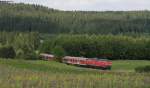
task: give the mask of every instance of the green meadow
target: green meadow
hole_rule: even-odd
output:
[[[0,59],[0,82],[1,88],[150,88],[150,73],[136,73],[133,69],[139,66],[149,65],[150,61],[143,61],[145,60],[140,61],[136,60],[134,61],[130,60],[126,61],[113,61],[112,71],[105,71],[94,69],[84,68],[73,66],[67,65],[65,64],[52,61],[53,62],[39,60],[35,61],[29,60],[8,60]]]

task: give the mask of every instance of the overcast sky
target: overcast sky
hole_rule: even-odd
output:
[[[63,10],[92,10],[97,11],[112,10],[150,10],[150,0],[11,0],[17,2],[31,3],[38,4],[50,7],[51,8],[52,8]]]

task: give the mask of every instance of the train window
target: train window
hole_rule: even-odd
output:
[[[77,60],[74,61],[77,63]]]

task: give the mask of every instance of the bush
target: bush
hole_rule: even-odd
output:
[[[20,48],[17,52],[17,56],[15,57],[22,59],[31,60],[35,60],[39,59],[39,57],[37,53],[35,52],[25,52],[21,49]]]
[[[61,60],[65,55],[66,53],[64,49],[60,46],[55,46],[53,50],[52,49],[52,54],[56,56],[54,57],[59,61],[61,62]]]
[[[46,40],[48,41],[41,42],[40,46],[39,47],[40,52],[43,53],[52,53],[50,52],[53,47],[53,43],[52,42],[54,41],[49,40],[51,41]]]
[[[0,57],[3,58],[15,58],[16,54],[15,51],[12,46],[1,46],[0,49]]]
[[[29,53],[25,55],[24,59],[29,60],[36,60],[40,58],[34,53]]]
[[[135,68],[135,71],[138,72],[150,72],[150,64],[149,66],[139,67]]]

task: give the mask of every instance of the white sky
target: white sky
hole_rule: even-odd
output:
[[[52,8],[63,10],[92,10],[97,11],[112,10],[150,10],[150,0],[11,0],[17,2],[31,3],[38,4],[50,7],[51,8]]]

